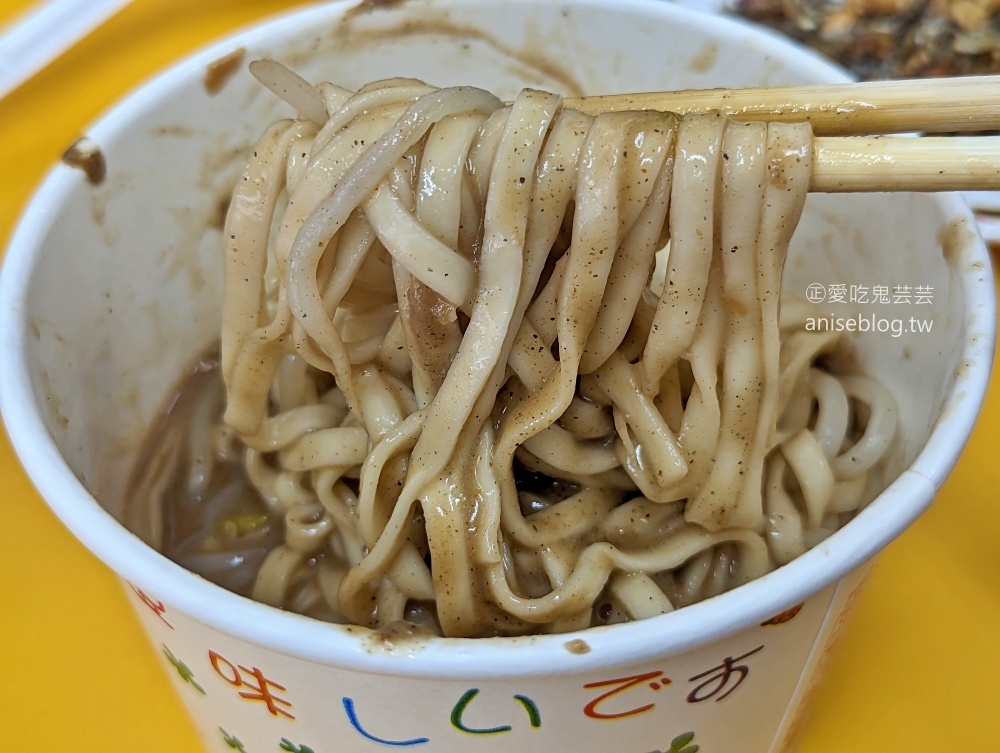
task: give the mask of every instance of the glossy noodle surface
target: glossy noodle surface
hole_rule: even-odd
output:
[[[895,436],[896,409],[888,392],[865,376],[834,373],[823,364],[839,344],[836,333],[806,331],[807,303],[779,300],[785,254],[806,197],[812,136],[807,125],[735,123],[721,116],[631,112],[588,116],[564,107],[556,95],[526,89],[508,106],[482,89],[441,89],[401,79],[373,83],[354,94],[327,83],[289,97],[304,115],[275,123],[262,135],[235,190],[225,231],[225,295],[218,371],[198,370],[206,385],[179,401],[139,467],[149,470],[134,486],[131,526],[176,561],[256,600],[334,621],[386,628],[405,620],[446,636],[480,636],[565,631],[661,614],[733,588],[791,560],[842,525],[880,490],[878,464]]]

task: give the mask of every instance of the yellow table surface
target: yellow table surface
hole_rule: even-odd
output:
[[[993,452],[1000,435],[1000,395],[992,391],[968,449],[932,509],[882,555],[819,691],[800,753],[963,751],[1000,751],[1000,511],[995,503],[1000,485],[1000,465]],[[196,735],[113,575],[66,532],[43,503],[18,465],[5,435],[0,432],[0,751],[171,752],[201,750]],[[47,169],[90,121],[134,86],[185,53],[229,31],[296,5],[288,0],[138,0],[0,104],[0,245],[8,239],[19,213]],[[0,25],[31,5],[27,0],[1,0]]]

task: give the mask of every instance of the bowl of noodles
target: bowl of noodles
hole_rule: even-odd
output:
[[[780,750],[793,743],[810,692],[874,556],[927,508],[967,440],[986,389],[996,321],[989,261],[967,206],[949,194],[810,194],[811,130],[800,124],[735,123],[716,114],[582,113],[562,98],[611,92],[847,81],[842,70],[764,30],[657,1],[415,0],[399,3],[333,3],[284,16],[216,44],[148,83],[96,123],[40,187],[11,243],[0,280],[0,406],[17,452],[42,495],[72,532],[116,573],[210,750],[368,751],[388,746],[433,750]]]

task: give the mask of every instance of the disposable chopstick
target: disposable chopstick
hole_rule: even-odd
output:
[[[866,137],[839,137],[823,136],[814,139],[810,190],[818,192],[941,191],[1000,190],[1000,136],[925,137],[913,138],[898,136]]]
[[[718,111],[740,121],[810,122],[815,136],[810,190],[820,192],[1000,190],[1000,136],[983,136],[906,138],[884,134],[1000,131],[1000,75],[915,80],[903,80],[765,88],[692,90],[596,96],[565,100],[564,105],[595,115],[601,112],[646,109],[683,114]]]
[[[12,23],[0,30],[0,98],[14,90],[127,4],[130,0],[48,0],[36,8],[15,19]]]
[[[683,114],[718,110],[739,120],[811,122],[815,134],[833,136],[916,132],[933,133],[1000,130],[1000,75],[902,80],[765,88],[689,90],[596,96],[566,100],[565,105],[592,114],[608,111],[649,109]]]

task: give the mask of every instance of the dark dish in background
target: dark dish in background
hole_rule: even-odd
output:
[[[737,0],[733,9],[736,14],[784,33],[841,63],[862,80],[987,74],[1000,72],[1000,0]]]

